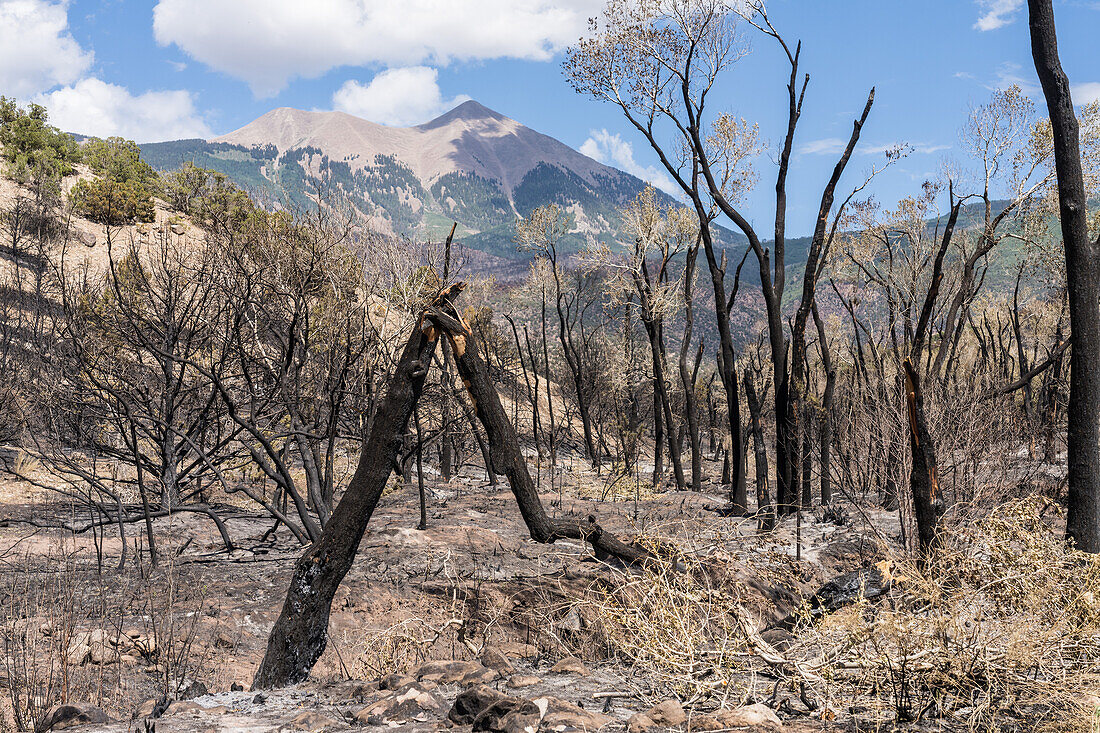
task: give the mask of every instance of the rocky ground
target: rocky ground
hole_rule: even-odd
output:
[[[87,712],[81,731],[249,731],[383,729],[423,730],[467,726],[475,730],[718,729],[820,729],[836,712],[767,700],[781,713],[759,704],[769,697],[770,681],[746,680],[744,689],[680,704],[673,689],[644,665],[632,664],[603,640],[581,601],[595,584],[622,581],[623,571],[596,561],[581,543],[536,544],[529,539],[507,485],[488,486],[484,472],[469,469],[449,481],[429,480],[428,529],[415,529],[419,514],[416,488],[395,483],[379,507],[333,608],[330,644],[309,681],[293,689],[247,692],[279,609],[298,547],[284,530],[271,533],[272,520],[240,508],[222,507],[236,548],[228,554],[209,519],[190,513],[156,521],[163,559],[156,572],[136,561],[137,526],[129,529],[130,554],[123,570],[116,569],[122,547],[116,533],[93,538],[27,526],[26,521],[65,516],[66,508],[45,496],[15,504],[20,488],[8,483],[0,491],[9,500],[0,516],[0,548],[8,565],[50,576],[59,589],[30,604],[13,573],[4,588],[8,614],[46,649],[53,638],[64,647],[72,686],[68,700],[86,700],[60,716]],[[642,534],[741,568],[736,579],[760,629],[781,618],[828,578],[879,560],[878,537],[889,542],[894,519],[883,511],[853,509],[828,518],[805,513],[798,527],[792,518],[771,534],[759,535],[753,519],[721,516],[725,501],[716,486],[704,493],[635,491],[635,499],[599,500],[608,484],[576,465],[551,482],[544,472],[543,500],[554,515],[596,515],[604,526],[627,537]],[[54,602],[58,594],[73,601],[60,610]],[[102,574],[90,572],[101,557]]]

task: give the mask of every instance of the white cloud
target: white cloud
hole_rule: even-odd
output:
[[[131,94],[126,88],[108,83],[95,78],[89,78],[47,94],[38,95],[34,100],[48,108],[50,122],[65,131],[102,137],[116,135],[144,142],[200,137],[207,138],[212,136],[210,129],[195,109],[193,94],[187,91],[152,91],[138,95]]]
[[[1036,78],[1033,74],[1027,77],[1021,75],[1022,67],[1018,64],[1010,62],[1003,62],[998,68],[996,74],[996,81],[985,86],[992,90],[1004,90],[1014,85],[1019,87],[1024,93],[1030,96],[1037,94],[1041,91]]]
[[[1014,21],[1016,13],[1023,4],[1023,0],[978,0],[979,5],[985,12],[976,22],[973,27],[980,31],[989,31],[997,29],[1009,24]]]
[[[333,94],[333,108],[382,124],[396,126],[408,126],[428,121],[470,98],[463,94],[449,100],[444,100],[437,82],[438,74],[436,69],[423,66],[416,66],[386,70],[375,75],[369,84],[364,85],[355,80],[349,80]]]
[[[666,172],[654,166],[645,167],[635,161],[632,143],[623,140],[619,134],[610,132],[606,129],[590,131],[590,135],[579,149],[581,153],[600,162],[620,169],[674,196],[678,196],[683,192],[671,179]]]
[[[22,98],[27,98],[60,84],[75,82],[92,64],[93,53],[83,50],[68,31],[67,2],[48,2],[44,0],[0,0],[0,94]]]
[[[896,142],[892,143],[875,145],[859,145],[857,149],[858,153],[866,155],[879,154],[885,153],[889,151],[907,147],[912,153],[923,154],[933,154],[941,151],[950,149],[951,145],[918,142],[914,143],[908,143]]]
[[[825,138],[811,141],[804,144],[799,148],[798,153],[804,155],[833,154],[840,154],[845,148],[847,141],[842,139],[833,137],[834,138]]]
[[[545,60],[584,33],[588,17],[598,15],[604,0],[407,0],[403,2],[363,0],[158,0],[154,10],[154,34],[160,45],[174,44],[206,65],[247,82],[258,96],[274,95],[294,77],[313,78],[342,65],[410,66],[424,63],[445,64],[453,60],[508,58]]]
[[[1074,104],[1079,105],[1092,103],[1100,100],[1100,82],[1087,82],[1073,85],[1071,86],[1071,93]]]

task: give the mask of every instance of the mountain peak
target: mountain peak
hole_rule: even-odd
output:
[[[417,127],[428,130],[443,126],[455,121],[503,121],[509,119],[505,116],[488,108],[476,101],[471,99],[460,104],[444,114]]]

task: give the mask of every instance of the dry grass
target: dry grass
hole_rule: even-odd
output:
[[[846,714],[877,725],[920,720],[970,730],[1100,731],[1100,558],[1070,549],[1055,528],[1049,500],[1036,498],[1006,503],[980,521],[947,529],[942,547],[923,569],[897,558],[878,565],[894,581],[891,593],[875,602],[864,599],[814,624],[804,622],[782,653],[763,639],[749,609],[755,594],[715,558],[682,560],[680,570],[667,565],[641,575],[623,576],[619,584],[594,583],[576,604],[597,619],[601,639],[615,654],[685,701],[711,707],[763,699],[794,714],[836,717]]]

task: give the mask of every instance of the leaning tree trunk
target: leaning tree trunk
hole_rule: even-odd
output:
[[[269,637],[267,650],[253,681],[253,690],[289,685],[303,681],[327,646],[329,617],[332,599],[353,562],[359,543],[394,467],[408,423],[423,388],[440,332],[421,317],[411,334],[389,384],[389,389],[375,416],[370,434],[362,449],[357,469],[320,537],[297,562],[284,605]],[[436,299],[439,304],[447,302],[462,290],[464,284],[454,284]]]
[[[441,329],[446,329],[459,375],[466,386],[489,439],[492,463],[487,470],[507,475],[532,539],[543,543],[562,538],[587,540],[599,558],[612,558],[638,565],[654,557],[646,549],[625,543],[603,530],[591,516],[586,522],[553,520],[547,515],[528,472],[516,432],[503,407],[465,324],[450,302],[465,286],[458,282],[443,292],[418,322],[405,347],[361,454],[359,465],[345,493],[317,542],[297,561],[285,602],[269,638],[266,653],[253,681],[253,690],[303,682],[327,645],[329,617],[333,596],[352,564],[361,539],[395,463],[410,418],[422,392]]]
[[[458,372],[471,397],[476,413],[488,436],[493,463],[491,470],[507,476],[522,516],[532,539],[538,542],[550,543],[558,539],[578,539],[590,543],[598,559],[613,558],[632,564],[641,564],[655,557],[643,548],[625,543],[602,529],[591,515],[586,521],[553,520],[547,514],[528,470],[516,431],[501,402],[469,329],[453,306],[445,302],[440,308],[430,310],[428,317],[445,332],[450,343]]]

